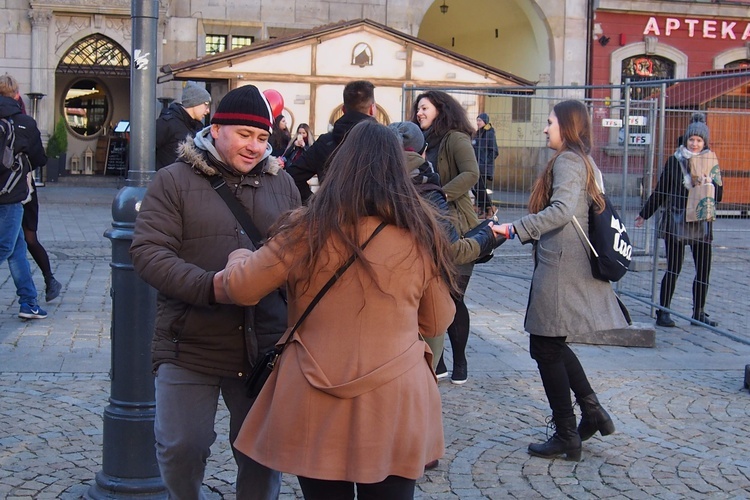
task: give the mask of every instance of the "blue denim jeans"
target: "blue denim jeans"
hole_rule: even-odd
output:
[[[154,427],[156,442],[156,457],[169,498],[184,500],[203,500],[201,489],[210,448],[216,439],[214,427],[220,393],[230,413],[229,437],[231,444],[235,440],[253,401],[247,398],[243,380],[202,374],[167,362],[159,366],[155,380],[156,400],[156,413]],[[277,500],[281,485],[281,473],[270,469],[232,448],[235,461],[238,467],[236,482],[236,498],[244,500]]]
[[[11,275],[15,284],[20,303],[32,306],[37,306],[37,291],[32,278],[30,266],[27,256],[27,249],[21,225],[23,213],[23,207],[20,203],[0,204],[0,262],[7,260],[9,265]]]

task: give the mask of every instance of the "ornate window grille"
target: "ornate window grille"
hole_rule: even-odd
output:
[[[111,39],[101,34],[93,34],[81,40],[64,55],[57,67],[57,72],[67,74],[83,74],[88,75],[130,77],[130,58],[127,52],[121,46]]]

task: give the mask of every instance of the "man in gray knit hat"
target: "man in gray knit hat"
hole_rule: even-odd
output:
[[[193,137],[197,132],[203,128],[203,120],[210,110],[211,96],[206,90],[195,82],[188,81],[183,89],[180,103],[174,102],[170,104],[168,108],[163,111],[156,122],[156,171],[175,162],[177,158],[177,150],[179,143],[189,137]]]

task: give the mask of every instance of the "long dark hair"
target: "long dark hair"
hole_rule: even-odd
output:
[[[274,119],[272,133],[269,140],[275,152],[279,151],[283,152],[289,142],[291,135],[288,129],[282,129],[280,126],[281,121],[285,119],[284,115],[279,115]]]
[[[291,138],[291,143],[296,139],[296,135],[299,134],[300,130],[303,129],[306,131],[306,135],[305,142],[306,146],[311,146],[314,142],[314,137],[311,130],[310,126],[306,123],[301,123],[297,128],[296,132],[295,137]]]
[[[470,138],[475,131],[468,119],[466,111],[455,98],[445,92],[436,90],[429,90],[418,95],[415,99],[412,106],[412,114],[411,121],[418,124],[417,118],[417,114],[419,103],[423,98],[427,98],[435,107],[438,113],[431,126],[432,131],[435,136],[440,137],[444,136],[449,131],[455,130],[466,133]]]
[[[530,213],[538,213],[549,205],[552,193],[553,173],[553,166],[557,158],[563,153],[572,152],[579,156],[586,166],[586,191],[593,200],[599,214],[604,208],[604,199],[596,182],[593,165],[589,157],[593,146],[591,121],[587,110],[584,104],[576,100],[566,100],[555,105],[553,111],[558,121],[562,144],[547,164],[544,170],[536,180],[530,196],[528,207]]]
[[[364,120],[353,127],[334,153],[324,181],[307,206],[297,210],[278,223],[278,231],[287,235],[292,248],[306,247],[305,255],[296,258],[293,268],[301,276],[305,286],[309,285],[312,272],[316,269],[327,245],[331,240],[343,242],[342,255],[356,253],[370,276],[374,278],[374,272],[359,248],[361,218],[374,216],[389,224],[406,230],[415,239],[417,246],[431,256],[439,272],[445,277],[451,288],[455,290],[455,270],[448,240],[439,222],[437,211],[417,193],[407,173],[403,151],[395,134],[385,126],[373,120]]]

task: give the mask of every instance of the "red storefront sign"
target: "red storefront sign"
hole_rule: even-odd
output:
[[[750,22],[727,20],[707,19],[660,17],[653,16],[648,19],[643,30],[643,35],[649,35],[670,37],[678,32],[683,31],[691,38],[742,40],[750,40]]]

